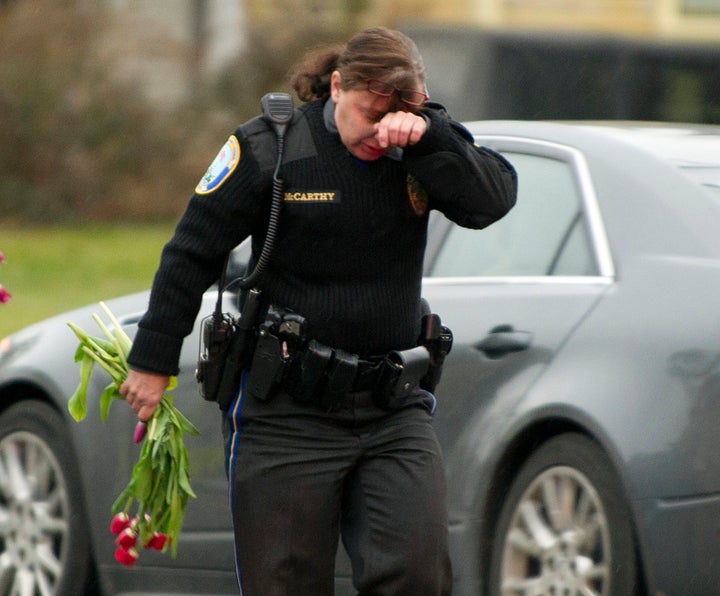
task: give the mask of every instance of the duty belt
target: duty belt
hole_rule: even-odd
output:
[[[298,402],[314,404],[331,411],[341,404],[349,392],[370,391],[377,406],[395,410],[420,384],[430,367],[430,358],[427,349],[421,346],[408,350],[392,352],[383,357],[364,359],[340,349],[331,348],[311,339],[304,348],[287,358],[263,357],[264,350],[256,351],[250,373],[248,391],[260,400],[270,399],[277,390],[284,390]],[[267,361],[282,362],[280,369],[268,365]]]
[[[267,400],[283,389],[299,402],[313,403],[331,410],[342,402],[349,392],[371,391],[375,404],[388,410],[402,407],[408,397],[419,387],[432,392],[438,380],[442,362],[452,343],[452,333],[441,325],[436,314],[423,317],[423,329],[418,346],[404,350],[392,351],[382,357],[365,359],[341,349],[329,347],[313,339],[305,340],[303,333],[304,319],[296,314],[277,311],[271,308],[265,321],[259,329],[247,386],[248,392],[261,400]],[[428,321],[436,321],[428,326]]]

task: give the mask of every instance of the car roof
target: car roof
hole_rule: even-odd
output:
[[[522,151],[528,141],[540,145],[565,147],[580,151],[589,167],[593,186],[614,251],[618,254],[646,254],[665,250],[670,237],[677,246],[685,246],[684,251],[693,254],[720,255],[717,225],[720,213],[720,126],[641,122],[559,121],[472,121],[465,124],[478,140],[479,144],[503,151]]]
[[[635,168],[641,168],[651,178],[668,165],[677,172],[681,172],[692,180],[694,185],[703,187],[712,192],[717,199],[720,188],[720,125],[630,121],[488,121],[465,122],[469,130],[478,137],[498,137],[522,139],[531,139],[579,148],[589,159],[613,156],[620,162],[633,163]]]
[[[615,141],[620,144],[634,146],[654,156],[678,165],[690,162],[720,167],[720,125],[652,122],[612,121],[494,121],[488,120],[465,123],[469,130],[478,136],[495,135],[535,138],[583,147],[593,139],[597,140],[602,138]]]

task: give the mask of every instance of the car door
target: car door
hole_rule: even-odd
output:
[[[432,308],[454,332],[454,345],[446,363],[437,395],[439,404],[435,422],[450,474],[450,510],[468,511],[477,493],[481,462],[486,459],[484,451],[503,440],[500,421],[547,366],[570,333],[614,282],[614,271],[588,168],[582,154],[576,149],[542,141],[507,137],[478,139],[479,143],[503,153],[518,170],[519,194],[515,208],[501,220],[481,231],[464,229],[441,218],[433,223],[429,240],[423,292]]]

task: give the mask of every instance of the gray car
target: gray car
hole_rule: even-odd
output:
[[[444,450],[449,486],[449,517],[456,595],[545,594],[715,594],[720,583],[720,261],[720,127],[674,125],[514,122],[476,122],[468,125],[480,143],[505,153],[519,171],[520,194],[517,206],[505,219],[481,232],[462,229],[437,216],[430,223],[423,294],[456,336],[438,391],[439,408],[434,421]],[[194,374],[198,348],[197,328],[184,344],[176,403],[203,435],[187,438],[195,500],[191,500],[176,557],[147,551],[130,570],[114,561],[114,540],[109,531],[111,504],[127,482],[140,449],[131,441],[136,418],[124,404],[113,404],[107,424],[101,423],[96,399],[83,423],[75,423],[65,407],[80,373],[72,358],[78,341],[66,325],[67,320],[92,331],[96,304],[36,324],[2,341],[0,351],[0,593],[26,595],[96,593],[237,593],[219,410],[199,397]],[[147,292],[107,302],[131,336],[147,302]],[[337,594],[353,594],[347,557],[338,552]],[[99,371],[91,380],[91,394],[98,396],[109,380]],[[201,315],[211,313],[216,294],[210,289]],[[233,311],[234,295],[227,291],[227,308]]]

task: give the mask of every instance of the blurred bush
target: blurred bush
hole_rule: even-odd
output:
[[[167,128],[134,88],[118,86],[107,74],[110,68],[96,59],[94,49],[108,21],[96,3],[37,1],[9,4],[0,13],[0,211],[4,217],[39,222],[114,218],[120,216],[163,216],[176,209],[165,199],[138,196],[138,186],[144,186],[144,194],[163,188],[163,195],[170,196],[182,185],[187,195],[187,186],[170,171],[179,158],[181,142],[167,142],[180,132]]]
[[[194,85],[187,99],[172,107],[152,105],[134,82],[113,76],[113,52],[103,51],[103,39],[114,24],[105,4],[80,0],[37,0],[0,3],[0,222],[66,223],[111,220],[160,220],[176,217],[184,208],[194,186],[234,126],[257,113],[261,95],[270,90],[286,90],[287,69],[305,47],[345,36],[345,30],[323,31],[320,25],[298,28],[272,22],[254,27],[247,45],[251,49],[212,81]],[[290,20],[294,17],[284,10],[283,18]]]

